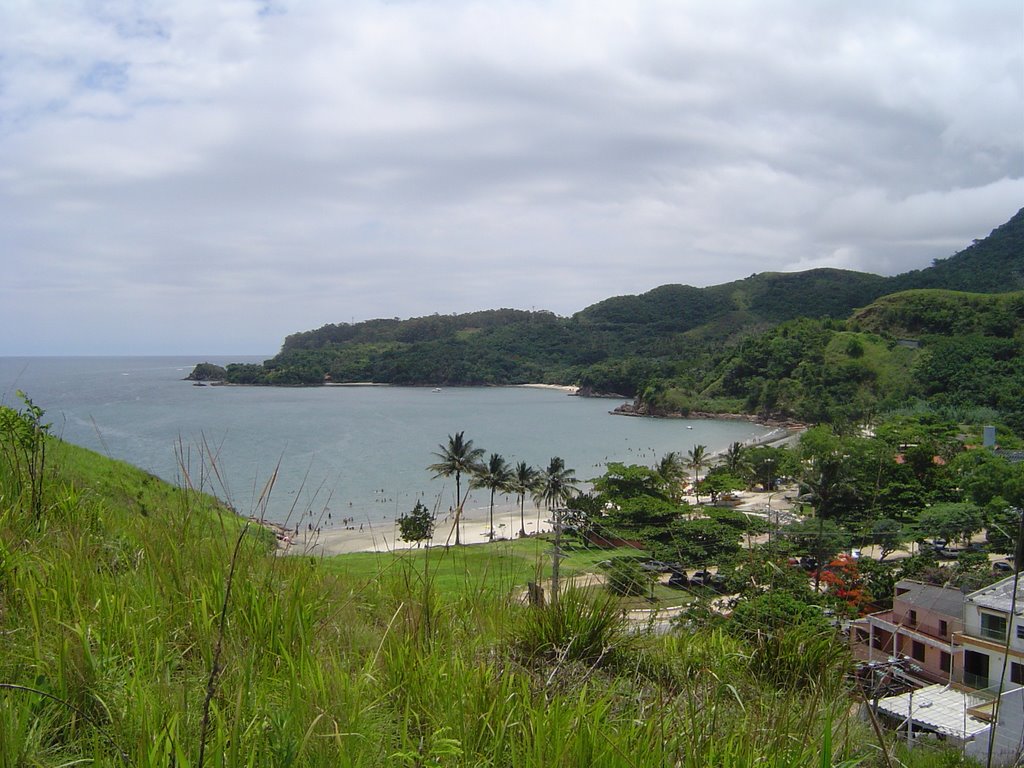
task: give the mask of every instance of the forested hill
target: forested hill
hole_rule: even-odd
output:
[[[992,293],[1024,290],[1024,208],[998,228],[982,240],[976,240],[972,245],[950,258],[936,260],[931,268],[913,271],[891,278],[889,292],[901,291],[916,288],[939,288],[971,292]]]
[[[647,405],[771,410],[799,414],[785,398],[754,396],[748,386],[722,399],[722,373],[741,343],[803,318],[844,322],[853,312],[899,290],[938,289],[984,293],[1024,289],[1024,208],[1008,222],[953,257],[937,260],[931,267],[890,278],[859,272],[823,269],[794,273],[765,273],[706,288],[667,284],[640,295],[609,298],[566,318],[549,313],[502,309],[458,315],[440,315],[402,320],[375,320],[354,324],[334,324],[288,336],[279,355],[261,365],[229,365],[228,381],[245,384],[298,385],[361,381],[426,385],[470,385],[538,382],[579,384],[588,391],[614,393],[630,397],[647,393]],[[658,402],[664,392],[689,393],[673,402]],[[857,317],[865,329],[872,322],[870,314]],[[891,316],[875,305],[876,319]],[[939,294],[929,294],[919,300],[928,303]],[[883,332],[895,336],[895,326]]]

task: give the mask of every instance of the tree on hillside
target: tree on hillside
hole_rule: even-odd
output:
[[[480,460],[484,453],[483,449],[473,447],[473,440],[464,440],[464,432],[460,432],[449,436],[447,445],[439,445],[440,450],[432,454],[440,460],[428,466],[428,470],[435,473],[434,478],[454,476],[456,481],[455,530],[455,543],[457,547],[461,543],[459,526],[463,503],[461,495],[461,475],[466,474],[472,474],[479,465]]]
[[[525,461],[520,461],[513,470],[510,485],[510,491],[515,493],[520,507],[521,526],[519,536],[526,537],[525,524],[525,499],[527,494],[532,494],[536,487],[539,477],[539,473],[534,467],[527,465]]]
[[[495,493],[499,491],[504,492],[510,491],[513,477],[511,470],[505,460],[500,454],[492,453],[486,463],[478,465],[474,471],[470,483],[470,488],[486,488],[490,491],[488,540],[493,542],[494,536],[493,510]]]

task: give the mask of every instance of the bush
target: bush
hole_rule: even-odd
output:
[[[597,665],[616,653],[627,638],[624,620],[614,599],[590,600],[583,591],[570,590],[560,596],[557,604],[541,608],[532,608],[525,612],[516,627],[513,645],[517,653],[524,661],[553,660],[573,661],[589,665]]]

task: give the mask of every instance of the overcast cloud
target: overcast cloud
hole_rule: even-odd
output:
[[[607,0],[381,2],[322,0],[4,0],[0,9],[0,354],[273,353],[287,334],[335,322],[502,307],[543,308],[567,315],[610,295],[642,292],[669,282],[706,286],[761,273],[831,266],[893,275],[950,255],[1010,218],[1024,203],[1024,11],[1019,0],[890,2]]]

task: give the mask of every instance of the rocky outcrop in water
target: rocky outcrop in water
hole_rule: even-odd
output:
[[[208,362],[204,362],[196,365],[191,373],[184,380],[199,382],[222,382],[226,380],[227,372],[225,368]]]

